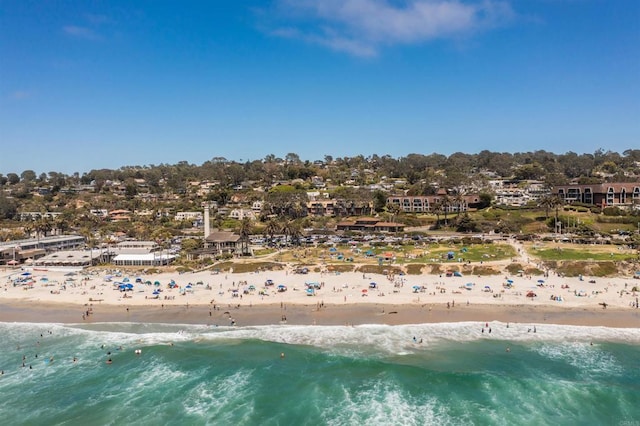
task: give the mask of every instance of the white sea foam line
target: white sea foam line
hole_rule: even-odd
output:
[[[279,343],[307,345],[323,348],[333,348],[345,354],[378,351],[390,354],[405,354],[428,349],[435,345],[448,342],[469,342],[481,340],[498,341],[514,341],[525,342],[529,341],[564,342],[568,341],[589,342],[596,340],[617,341],[634,344],[640,343],[640,329],[550,325],[546,324],[508,324],[496,322],[490,323],[491,334],[484,323],[467,322],[397,326],[373,325],[351,327],[337,326],[268,326],[246,327],[207,334],[206,339],[255,339]],[[418,342],[412,341],[414,336]],[[481,333],[484,326],[485,332]]]

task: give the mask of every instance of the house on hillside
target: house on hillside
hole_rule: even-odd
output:
[[[399,206],[402,211],[408,213],[424,213],[431,212],[434,204],[443,203],[445,194],[441,193],[427,196],[389,196],[386,203]],[[481,203],[479,194],[465,195],[459,200],[452,196],[448,197],[449,202],[446,206],[442,206],[448,213],[459,212],[465,212],[472,208],[477,208]]]
[[[560,198],[565,203],[570,203],[577,202],[605,207],[609,206],[625,208],[640,208],[640,182],[624,183],[615,183],[589,184],[562,185],[553,187],[553,194]]]

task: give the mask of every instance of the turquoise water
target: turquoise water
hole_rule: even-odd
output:
[[[544,325],[537,325],[534,333],[531,325],[491,323],[492,333],[476,323],[341,327],[277,326],[235,328],[160,324],[4,324],[0,324],[3,345],[0,349],[0,367],[5,372],[0,378],[0,423],[10,425],[192,424],[197,425],[463,425],[592,425],[640,425],[640,330]]]

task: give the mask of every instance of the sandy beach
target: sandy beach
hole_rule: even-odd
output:
[[[391,276],[356,273],[319,273],[297,274],[291,269],[256,273],[217,273],[206,271],[195,273],[163,273],[146,276],[108,273],[104,271],[88,271],[15,269],[1,269],[0,322],[158,322],[225,325],[294,324],[310,325],[381,324],[402,324],[435,322],[488,321],[542,323],[619,327],[640,327],[640,311],[636,306],[639,294],[631,290],[640,284],[638,280],[623,278],[569,278],[552,275],[548,277],[472,276],[407,275]]]

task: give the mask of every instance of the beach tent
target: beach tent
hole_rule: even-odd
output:
[[[19,275],[26,277],[31,276],[31,273],[29,272],[24,272]]]
[[[328,250],[333,253],[337,252],[337,249],[334,247],[332,247]]]
[[[377,287],[377,284],[374,282],[372,282],[368,285],[370,286],[368,287],[373,289]]]
[[[453,276],[458,277],[462,277],[462,274],[460,272],[456,271],[454,271],[453,274]]]
[[[156,286],[160,286],[161,285],[160,281],[155,281],[154,284]]]
[[[415,285],[412,288],[414,293],[417,293],[421,288],[421,286]]]
[[[453,251],[449,251],[447,254],[447,258],[448,260],[452,260],[455,256],[455,253]]]
[[[475,283],[466,283],[464,287],[466,288],[464,289],[471,290],[473,288],[474,284]]]
[[[315,290],[311,287],[310,287],[306,289],[307,296],[311,296],[315,295]]]
[[[277,291],[280,292],[284,292],[288,289],[287,288],[286,286],[281,284],[277,286]]]

